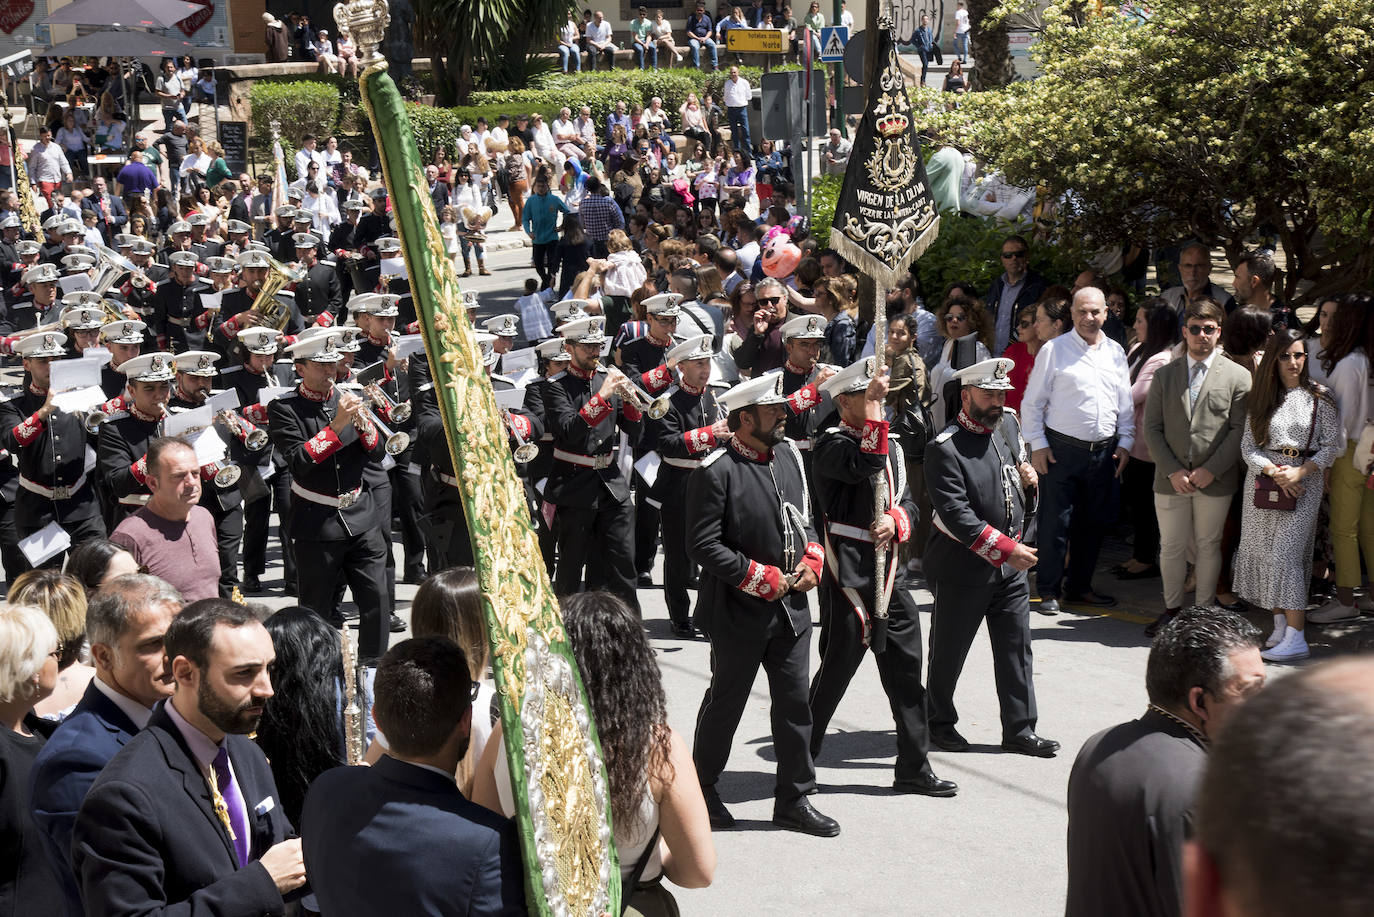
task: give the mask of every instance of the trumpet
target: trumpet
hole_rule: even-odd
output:
[[[653,419],[659,419],[667,413],[670,407],[670,399],[666,394],[657,398],[650,395],[617,368],[607,368],[602,364],[598,364],[598,368],[605,370],[608,374],[613,372],[621,378],[616,384],[616,388],[621,392],[623,397],[640,411]]]
[[[519,464],[527,464],[535,459],[538,454],[538,445],[526,440],[515,425],[510,410],[505,410],[503,414],[508,431],[517,444],[513,454],[514,460]]]
[[[373,403],[388,420],[399,424],[404,423],[411,417],[412,407],[409,401],[398,402],[393,399],[378,384],[374,383],[365,387],[365,392],[369,395]]]
[[[88,434],[95,434],[99,431],[99,427],[108,420],[110,415],[99,408],[93,408],[83,412],[77,412],[82,422],[83,427]]]
[[[222,420],[231,433],[239,439],[248,450],[255,452],[260,451],[268,445],[268,436],[267,432],[257,427],[231,410],[226,409],[219,412],[216,416]]]
[[[242,470],[237,464],[223,464],[219,462],[215,462],[203,467],[203,471],[207,473],[213,473],[213,480],[216,486],[222,488],[230,487],[237,483],[242,474]]]
[[[388,455],[394,456],[404,452],[410,443],[410,435],[403,431],[393,431],[385,424],[377,416],[366,404],[365,399],[362,413],[378,430],[385,439],[385,449]],[[359,392],[366,392],[365,388],[358,383],[342,382],[337,387],[344,391]],[[355,422],[355,426],[362,430],[362,424]]]

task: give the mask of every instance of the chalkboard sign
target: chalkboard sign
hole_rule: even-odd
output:
[[[247,171],[247,122],[235,121],[221,121],[219,125],[219,140],[224,150],[224,159],[230,171],[236,175]]]

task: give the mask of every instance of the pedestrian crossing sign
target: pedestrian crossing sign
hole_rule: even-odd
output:
[[[820,61],[830,63],[841,63],[844,58],[844,50],[849,38],[849,28],[844,26],[834,26],[821,28],[821,48]]]

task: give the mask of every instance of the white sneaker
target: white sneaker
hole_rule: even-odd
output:
[[[1269,662],[1283,663],[1301,660],[1310,657],[1310,651],[1303,632],[1289,626],[1282,641],[1276,646],[1261,653],[1262,659]]]
[[[683,54],[675,52],[676,61],[680,63],[683,59]]]
[[[1356,607],[1342,604],[1338,598],[1333,598],[1315,611],[1308,613],[1307,620],[1318,624],[1328,624],[1358,619],[1361,615]]]
[[[1287,632],[1288,627],[1286,623],[1275,626],[1266,640],[1264,644],[1264,649],[1271,649],[1278,645],[1283,639]]]

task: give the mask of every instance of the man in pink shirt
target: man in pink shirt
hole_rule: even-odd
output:
[[[144,570],[174,585],[188,602],[217,596],[220,567],[214,519],[208,510],[199,505],[202,487],[200,466],[193,447],[184,439],[177,437],[159,437],[150,442],[147,453],[147,483],[152,495],[146,505],[122,521],[111,535],[111,540],[128,550]]]

